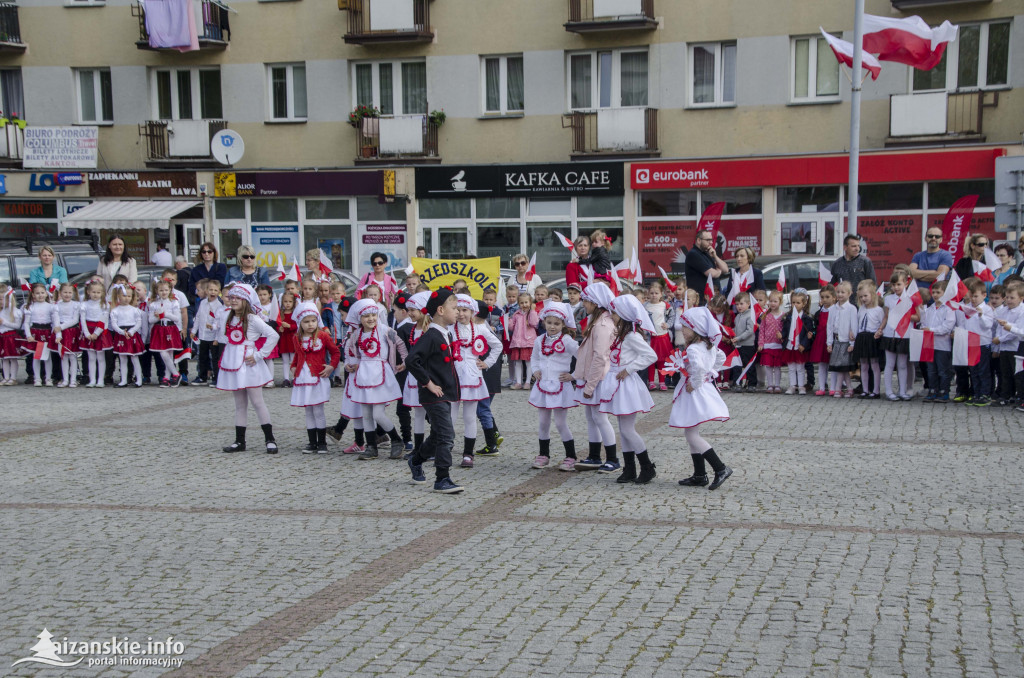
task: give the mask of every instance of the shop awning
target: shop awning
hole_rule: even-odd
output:
[[[95,202],[74,212],[63,220],[64,227],[99,229],[149,229],[168,228],[170,219],[202,203],[198,201],[164,200],[117,200]]]

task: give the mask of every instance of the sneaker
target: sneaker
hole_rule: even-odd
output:
[[[464,455],[462,459],[460,466],[462,468],[466,468],[470,469],[474,467],[474,457],[468,455]]]
[[[832,397],[837,398],[842,398],[843,396],[842,392],[838,391],[834,391],[836,392],[831,392]]]
[[[898,398],[902,401],[910,401],[914,398],[913,397],[912,395],[905,394],[901,394]]]
[[[948,394],[943,395],[935,396],[934,402],[937,404],[947,404],[950,402],[950,398]]]
[[[170,380],[166,378],[162,378],[160,382],[160,388],[169,388],[170,386]]]
[[[826,392],[823,390],[816,390],[814,394],[814,395],[819,397],[822,396],[826,395]],[[829,395],[833,394],[830,391]]]
[[[189,381],[187,377],[183,372],[181,375],[181,384],[184,385],[188,385]]]
[[[1021,404],[1014,408],[1014,410],[1020,412],[1024,412],[1024,402],[1021,403]]]
[[[600,468],[602,464],[601,459],[588,458],[582,461],[578,461],[575,465],[575,470],[592,470]]]
[[[655,391],[657,388],[657,384],[654,382],[649,382],[648,387],[649,391]]]
[[[182,374],[180,374],[172,378],[171,385],[172,388],[177,388],[184,382],[187,386],[187,382]]]
[[[928,395],[923,398],[922,402],[927,403],[934,403],[936,400],[937,396],[933,393],[929,393]]]
[[[422,469],[422,465],[413,463],[412,459],[408,459],[408,465],[412,474],[411,484],[422,484],[426,482],[426,479]]]
[[[493,449],[486,445],[483,449],[476,453],[477,456],[483,456],[488,457],[499,456],[500,452],[497,447],[493,448]]]
[[[572,458],[566,458],[558,465],[558,470],[563,471],[574,471],[577,459]]]
[[[805,387],[800,387],[798,390],[798,394],[802,395],[806,395],[807,393],[807,391]]]
[[[893,401],[893,402],[901,400],[899,399],[901,398],[897,395],[891,393],[886,396],[889,401]]]
[[[68,387],[68,383],[64,381],[62,381],[55,386],[58,388],[66,388]],[[0,383],[0,385],[6,385],[5,381],[4,383]]]
[[[618,471],[621,469],[621,465],[616,462],[606,462],[597,469],[598,473],[607,474],[613,473]]]
[[[445,478],[435,482],[433,490],[435,492],[449,494],[453,494],[462,492],[464,488],[456,484],[449,478]]]
[[[663,383],[662,383],[659,388],[660,391],[667,391],[667,385]]]
[[[208,384],[208,387],[212,388],[216,388],[216,382],[215,380],[211,380]]]
[[[206,379],[200,378],[196,378],[198,379],[193,380],[190,385],[193,386],[203,386],[207,384],[208,383]]]
[[[360,446],[354,442],[353,444],[343,450],[343,454],[362,454],[365,450],[365,446]]]
[[[98,381],[100,382],[97,382],[95,387],[98,388],[104,388],[106,384],[106,383],[102,381]]]
[[[964,395],[956,395],[952,400],[952,402],[957,403],[963,403],[969,400],[968,396]]]
[[[544,468],[548,466],[550,462],[550,458],[546,456],[537,455],[534,460],[531,467],[535,469],[540,469]]]
[[[981,397],[974,398],[971,404],[977,407],[985,407],[990,405],[990,399],[986,396],[979,396]]]
[[[36,387],[40,387],[44,386],[42,380],[38,378],[34,380],[34,386]]]

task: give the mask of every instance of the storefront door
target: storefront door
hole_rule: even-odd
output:
[[[203,223],[186,223],[181,225],[181,229],[182,239],[177,243],[178,253],[182,254],[190,261],[196,261],[200,247],[203,242]]]
[[[778,222],[779,253],[790,254],[835,255],[835,230],[837,219],[834,215],[801,214],[799,215],[779,215]]]
[[[427,249],[428,258],[445,259],[460,259],[468,255],[475,255],[476,248],[473,230],[469,224],[436,224],[429,226],[424,226],[422,242]]]

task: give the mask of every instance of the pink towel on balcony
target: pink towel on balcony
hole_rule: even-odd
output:
[[[144,0],[146,27],[149,38],[149,45],[154,48],[174,48],[183,51],[198,50],[198,38],[192,0]]]

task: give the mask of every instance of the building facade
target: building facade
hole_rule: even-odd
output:
[[[839,66],[818,29],[852,40],[852,8],[846,2],[622,0],[223,0],[191,0],[199,50],[185,52],[156,46],[144,5],[134,0],[22,0],[0,7],[0,146],[6,181],[0,234],[16,235],[28,228],[138,230],[136,247],[152,250],[154,228],[167,229],[178,251],[189,255],[208,237],[228,255],[242,242],[254,244],[268,266],[320,245],[345,269],[364,271],[372,251],[386,251],[402,266],[420,243],[434,256],[502,256],[536,251],[543,275],[555,275],[567,260],[554,232],[570,237],[601,228],[614,238],[613,258],[638,247],[644,267],[671,264],[687,246],[703,206],[724,200],[723,254],[747,244],[764,253],[840,251],[850,113],[848,69]],[[863,83],[860,224],[870,251],[901,257],[922,247],[924,229],[964,192],[981,195],[973,226],[997,238],[993,201],[996,156],[1020,154],[1024,120],[1024,2],[867,0],[867,13],[960,24],[960,33],[937,68],[926,73],[885,61],[880,77]],[[245,154],[229,168],[216,160],[209,141],[226,128],[244,139]],[[34,221],[16,220],[20,203],[40,203]],[[580,185],[587,176],[607,176],[608,185]]]

